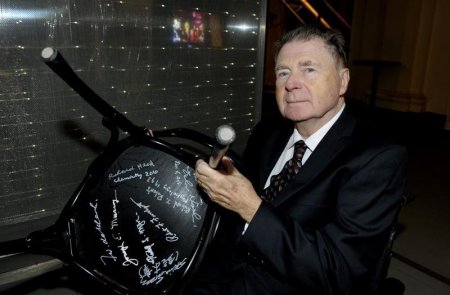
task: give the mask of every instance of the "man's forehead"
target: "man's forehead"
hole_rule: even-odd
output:
[[[305,64],[307,63],[311,64],[320,62],[320,59],[324,58],[323,54],[329,54],[329,52],[323,47],[312,45],[314,44],[307,45],[304,43],[300,44],[298,43],[296,44],[289,44],[291,45],[286,44],[282,49],[278,55],[276,62],[277,63],[289,62],[293,62]]]
[[[285,61],[295,60],[296,63],[301,63],[307,65],[311,65],[320,63],[324,56],[322,55],[324,54],[332,57],[332,54],[325,43],[325,41],[319,38],[316,38],[308,40],[294,40],[284,44],[279,53],[276,60],[276,65],[281,64]]]

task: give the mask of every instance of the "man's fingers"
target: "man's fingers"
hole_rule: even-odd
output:
[[[204,168],[204,165],[207,165],[205,161],[201,159],[200,159],[198,160],[197,161],[195,167],[195,168],[198,173],[199,168],[200,170]]]

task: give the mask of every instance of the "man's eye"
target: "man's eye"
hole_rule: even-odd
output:
[[[277,75],[278,78],[281,78],[288,75],[288,73],[284,71],[280,72],[278,72]]]
[[[315,69],[313,68],[305,68],[305,72],[310,73],[315,71]]]

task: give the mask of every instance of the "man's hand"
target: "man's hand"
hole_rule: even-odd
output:
[[[235,167],[230,159],[225,157],[222,161],[224,168],[223,170],[218,170],[212,169],[204,160],[198,160],[196,164],[196,175],[198,183],[210,197],[212,201],[227,209],[231,210],[237,213],[249,224],[259,207],[262,201],[255,191],[250,181],[241,174]]]

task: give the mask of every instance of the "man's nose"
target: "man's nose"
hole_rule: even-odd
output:
[[[285,85],[286,89],[289,91],[296,89],[301,87],[301,77],[296,73],[291,73],[287,79]]]

